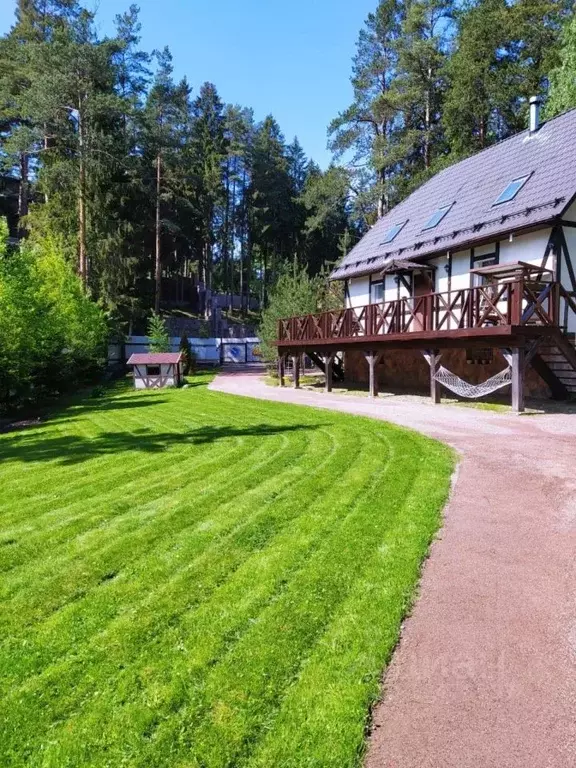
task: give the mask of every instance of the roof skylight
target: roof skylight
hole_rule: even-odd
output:
[[[426,230],[434,228],[439,224],[449,211],[454,203],[438,208],[432,215],[428,220],[422,230]]]
[[[379,245],[383,245],[392,242],[405,225],[408,222],[404,221],[391,227],[392,228],[388,229],[384,236],[384,238]]]
[[[526,175],[518,178],[509,183],[492,205],[496,205],[513,200],[528,180],[530,175]]]

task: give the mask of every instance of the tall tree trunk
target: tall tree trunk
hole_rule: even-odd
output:
[[[83,111],[83,98],[81,95],[79,99],[78,118],[79,164],[79,185],[78,208],[79,223],[78,240],[78,271],[83,285],[86,290],[88,279],[88,270],[86,236],[86,140],[85,131],[86,129]]]
[[[230,240],[229,235],[230,203],[230,160],[228,156],[226,163],[225,201],[225,205],[223,235],[223,282],[224,292],[227,299],[230,292],[229,273],[229,244]],[[227,303],[231,303],[229,300]]]
[[[261,299],[262,307],[265,307],[267,298],[267,287],[268,273],[267,254],[268,253],[264,252],[263,257],[262,282]]]
[[[246,313],[247,307],[245,292],[245,262],[247,242],[247,229],[246,222],[247,218],[246,201],[246,170],[244,166],[243,170],[241,214],[240,235],[240,254],[239,277],[239,288],[241,311]]]
[[[23,222],[24,217],[28,215],[29,199],[29,185],[28,172],[29,170],[28,157],[26,153],[20,153],[20,178],[18,200],[18,231],[19,237],[25,237],[27,234],[27,230]]]
[[[388,209],[388,205],[386,185],[387,178],[386,177],[386,170],[382,169],[379,174],[380,178],[380,183],[381,187],[380,191],[378,195],[377,208],[377,217],[380,218],[386,214]]]
[[[424,147],[424,165],[426,170],[430,169],[431,161],[431,87],[432,71],[430,67],[428,70],[428,78],[429,86],[426,90],[425,95],[425,124]]]
[[[154,304],[156,312],[159,312],[161,299],[161,279],[162,275],[161,266],[161,219],[160,215],[161,199],[161,154],[159,151],[156,160],[156,190],[155,213],[155,300]]]
[[[234,301],[233,299],[235,286],[234,275],[234,239],[233,241],[236,217],[236,208],[235,204],[236,200],[236,179],[233,179],[231,203],[232,212],[230,216],[232,223],[232,238],[228,237],[228,262],[229,274],[228,278],[229,290],[229,312],[233,310]]]

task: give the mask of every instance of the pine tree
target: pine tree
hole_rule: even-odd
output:
[[[45,130],[35,122],[29,99],[30,90],[38,71],[37,63],[34,52],[44,48],[54,37],[56,31],[65,27],[78,17],[80,11],[76,0],[19,0],[16,9],[16,22],[6,37],[0,41],[0,59],[2,63],[2,76],[0,80],[0,135],[2,139],[2,168],[19,181],[18,212],[20,235],[26,234],[23,218],[27,216],[31,189],[31,176],[43,144],[46,148]]]
[[[333,266],[340,257],[352,246],[357,234],[351,225],[349,207],[349,175],[348,170],[331,165],[326,172],[322,172],[319,167],[312,163],[308,167],[307,176],[300,200],[305,209],[306,214],[303,237],[303,254],[302,261],[309,275],[316,275]]]
[[[401,34],[398,44],[398,61],[399,75],[395,84],[398,95],[397,102],[406,134],[407,161],[402,175],[409,177],[423,170],[430,170],[434,162],[445,148],[441,123],[444,96],[446,88],[445,67],[452,30],[451,20],[454,10],[454,0],[413,0],[407,7],[406,15],[402,23]]]
[[[213,267],[216,221],[216,215],[219,207],[225,203],[225,191],[223,183],[223,170],[227,153],[225,130],[224,107],[215,87],[212,83],[203,83],[198,96],[192,103],[192,122],[190,138],[190,149],[192,153],[192,167],[196,182],[195,204],[199,214],[200,232],[200,251],[198,255],[199,279],[209,293],[212,287]]]
[[[562,44],[560,57],[561,63],[550,73],[550,96],[546,108],[546,115],[552,117],[562,112],[576,107],[576,16],[567,22],[564,28],[561,40]]]
[[[252,174],[249,192],[250,202],[251,243],[258,262],[262,304],[266,303],[269,286],[274,283],[282,262],[292,258],[294,209],[293,202],[293,185],[288,169],[288,163],[284,138],[277,123],[272,116],[268,116],[256,129],[252,151]]]
[[[512,67],[510,49],[510,19],[506,0],[478,0],[476,5],[458,14],[455,48],[447,68],[449,87],[446,95],[443,122],[451,149],[458,156],[463,156],[486,146],[508,135],[513,117],[512,102],[515,94],[512,77]]]
[[[355,174],[362,180],[362,173],[367,171],[375,177],[374,191],[377,217],[383,216],[394,201],[394,174],[405,153],[403,124],[399,118],[395,82],[398,75],[398,45],[404,13],[404,3],[399,0],[380,0],[376,12],[368,16],[364,29],[360,33],[353,65],[352,85],[354,92],[354,102],[329,125],[330,145],[337,158],[341,158],[348,153],[352,154],[350,166],[361,170]]]
[[[144,157],[148,170],[153,169],[153,178],[148,174],[148,188],[154,201],[153,210],[153,220],[154,242],[153,248],[154,302],[155,311],[159,312],[161,301],[161,289],[163,262],[163,238],[166,231],[173,228],[174,210],[167,204],[173,200],[174,192],[172,185],[173,177],[177,174],[178,152],[182,145],[187,117],[189,89],[185,80],[176,85],[172,77],[172,57],[167,47],[161,52],[156,52],[157,68],[153,83],[146,102],[144,118]]]
[[[510,27],[510,44],[511,56],[514,66],[514,78],[516,89],[514,102],[515,120],[511,122],[511,130],[516,131],[526,128],[528,120],[528,105],[530,97],[536,95],[545,96],[548,90],[550,72],[560,64],[560,43],[563,21],[573,16],[573,0],[515,0],[509,7]]]

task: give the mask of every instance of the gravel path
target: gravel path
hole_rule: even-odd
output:
[[[383,699],[375,711],[366,768],[567,768],[576,763],[576,415],[557,414],[517,416],[451,406],[407,404],[265,386],[258,372],[220,373],[211,388],[239,395],[316,406],[379,418],[418,430],[453,445],[461,455],[455,487],[445,513],[445,524],[424,568],[419,599],[402,632],[401,641],[384,680]]]

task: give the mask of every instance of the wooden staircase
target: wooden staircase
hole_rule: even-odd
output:
[[[576,350],[574,337],[563,333],[559,329],[558,332],[547,339],[539,347],[531,362],[532,366],[544,381],[548,384],[555,399],[566,399],[576,395]]]
[[[332,369],[333,379],[336,381],[344,381],[344,370],[342,360],[338,358],[335,358],[332,364]],[[326,373],[324,361],[320,355],[308,350],[307,355],[314,364],[324,373]]]

